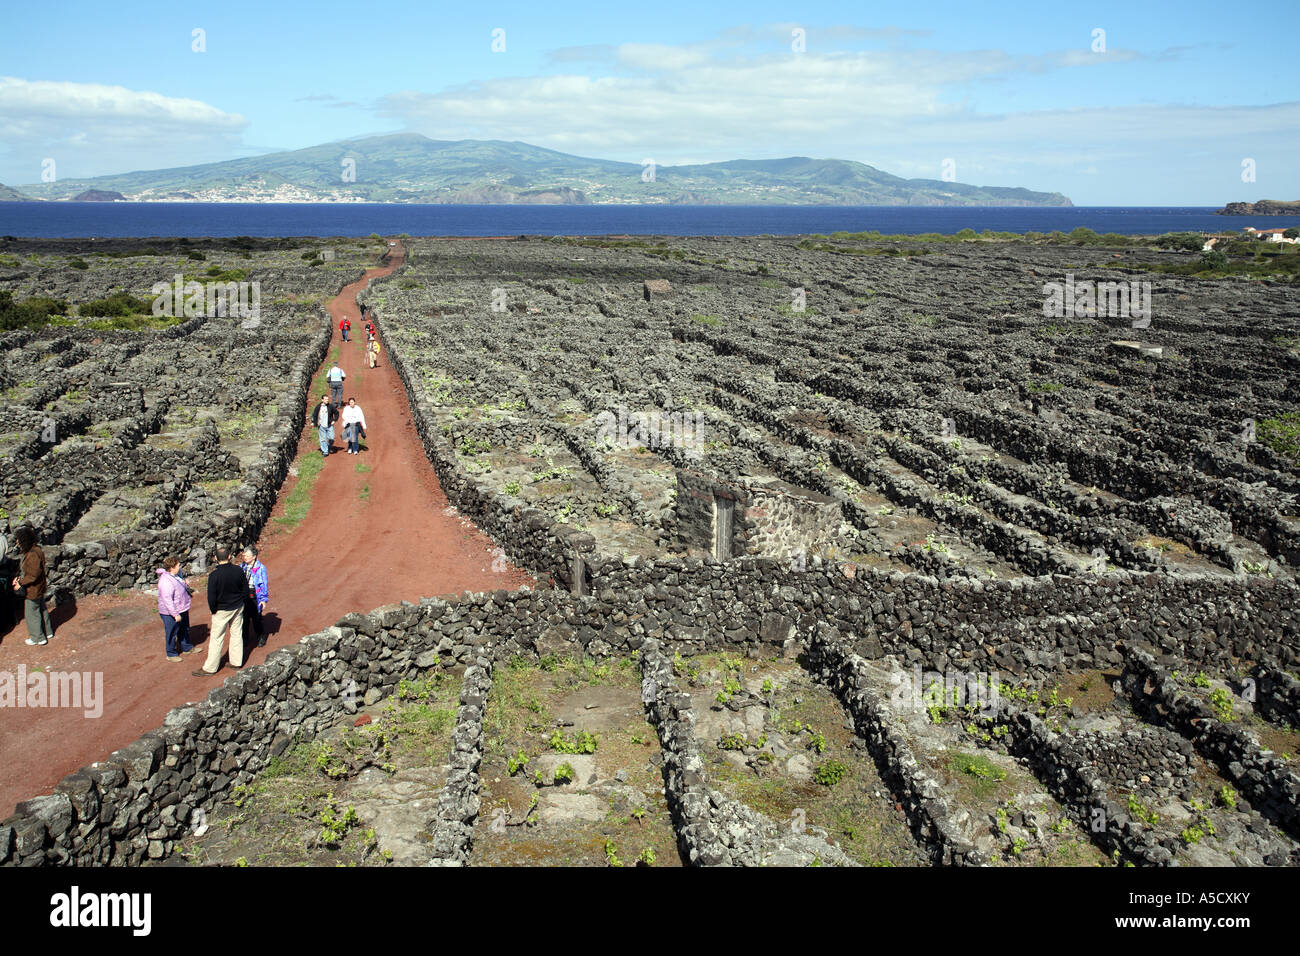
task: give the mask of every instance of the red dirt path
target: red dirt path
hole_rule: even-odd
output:
[[[376,370],[365,368],[357,295],[371,278],[385,276],[401,265],[406,250],[398,245],[389,266],[370,270],[328,304],[340,364],[348,376],[345,397],[356,397],[369,425],[360,455],[347,455],[340,435],[315,484],[308,516],[291,531],[276,520],[297,479],[287,479],[258,547],[269,574],[268,642],[265,648],[244,648],[250,664],[260,663],[269,652],[334,623],[344,614],[420,597],[517,587],[534,582],[520,570],[492,571],[494,545],[485,534],[451,510],[420,444],[401,382],[382,355]],[[199,649],[178,664],[165,660],[163,632],[154,597],[140,593],[79,598],[74,605],[52,609],[56,635],[45,647],[26,647],[23,622],[0,637],[0,671],[16,673],[19,668],[103,673],[103,715],[88,719],[79,708],[0,708],[0,820],[17,801],[49,791],[64,775],[104,757],[159,725],[170,708],[200,699],[234,673],[228,665],[210,679],[190,676],[203,663],[210,619],[202,579],[190,578],[196,590],[190,628]],[[307,425],[299,442],[298,458],[320,454],[315,428]],[[345,313],[351,317],[356,338],[342,344],[336,325]],[[358,462],[371,470],[357,473]],[[360,498],[368,484],[369,499]]]

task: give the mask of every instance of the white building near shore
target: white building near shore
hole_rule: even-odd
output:
[[[1284,235],[1286,228],[1257,229],[1253,227],[1245,227],[1244,231],[1253,237],[1271,242],[1288,243],[1294,244],[1300,241],[1300,239],[1294,238],[1288,238]]]

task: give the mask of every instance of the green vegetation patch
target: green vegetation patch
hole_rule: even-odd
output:
[[[1274,418],[1261,420],[1257,424],[1256,437],[1258,441],[1279,455],[1293,461],[1300,462],[1300,411],[1293,411]]]
[[[67,303],[63,300],[46,297],[31,297],[19,302],[14,301],[12,293],[6,290],[0,290],[0,330],[7,331],[25,328],[33,330],[41,328],[50,323],[52,317],[65,314],[68,308]]]
[[[152,301],[136,297],[124,291],[115,291],[105,298],[88,301],[78,306],[78,315],[86,317],[109,317],[124,318],[151,313]]]
[[[995,794],[1000,789],[999,785],[1007,779],[1007,771],[995,766],[986,756],[958,752],[951,755],[948,762],[948,767],[951,772],[963,780],[964,786],[981,799],[985,799]]]
[[[450,755],[460,678],[444,671],[434,671],[417,680],[403,680],[369,723],[359,727],[346,726],[320,739],[300,741],[279,756],[272,757],[250,783],[234,787],[229,800],[213,812],[207,835],[187,838],[177,849],[192,862],[240,866],[252,863],[275,865],[383,865],[392,855],[379,849],[379,837],[361,818],[356,807],[363,805],[350,781],[366,768],[378,768],[386,774],[444,764]]]
[[[325,461],[325,456],[310,453],[301,457],[298,463],[298,478],[292,490],[286,498],[284,514],[276,519],[278,523],[290,530],[297,527],[305,518],[310,510],[312,490]]]

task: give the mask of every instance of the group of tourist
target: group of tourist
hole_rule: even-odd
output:
[[[266,633],[263,616],[269,600],[269,581],[266,567],[258,558],[256,548],[249,546],[242,551],[242,564],[233,564],[229,549],[220,546],[214,553],[215,566],[208,577],[207,598],[211,619],[207,658],[202,668],[192,672],[194,676],[211,676],[219,671],[226,639],[229,634],[229,659],[232,667],[238,669],[244,662],[244,637],[257,646],[266,645]],[[166,657],[169,662],[179,662],[183,656],[196,650],[190,639],[189,613],[194,591],[185,580],[180,557],[170,557],[158,570],[158,610],[164,626]]]
[[[335,427],[336,421],[341,425],[349,454],[360,454],[360,440],[366,437],[367,424],[364,413],[354,397],[343,403],[343,391],[347,375],[335,359],[326,373],[326,381],[329,391],[321,396],[320,402],[314,409],[311,416],[312,423],[317,429],[322,457],[327,457],[334,450],[332,444],[336,436]],[[375,367],[381,350],[373,320],[366,318],[367,307],[363,305],[361,311],[366,339],[366,352],[370,369]],[[344,316],[339,326],[345,343],[352,323]]]
[[[312,412],[312,422],[317,427],[322,457],[327,457],[333,449],[332,444],[335,437],[335,422],[340,420],[349,454],[360,454],[360,440],[366,436],[366,420],[362,410],[354,398],[349,398],[343,407],[338,404],[341,399],[341,379],[337,392],[332,377],[330,383],[331,390],[329,394],[322,394],[320,403]],[[331,374],[336,371],[342,376],[342,370],[335,365],[331,370]]]
[[[269,579],[266,566],[260,561],[255,546],[243,548],[241,564],[232,563],[230,550],[221,546],[213,553],[216,564],[208,578],[208,605],[212,616],[207,657],[203,667],[193,672],[194,676],[211,676],[220,670],[226,635],[230,639],[229,659],[234,669],[243,666],[245,636],[256,646],[266,645],[264,614],[269,602]],[[33,528],[25,525],[16,529],[14,538],[21,556],[19,571],[11,586],[14,592],[23,594],[28,646],[45,646],[55,634],[47,605],[47,561]],[[185,580],[180,556],[165,558],[163,567],[156,569],[158,580],[157,609],[164,627],[165,657],[170,662],[178,662],[197,649],[191,641],[190,613],[194,591]]]
[[[364,322],[364,329],[366,340],[366,354],[370,368],[375,368],[382,348],[377,338],[376,328],[372,319],[367,319],[367,305],[361,304],[361,317]]]
[[[367,306],[361,305],[361,317],[364,322],[364,329],[366,344],[366,350],[371,369],[375,367],[381,349],[377,338],[376,329],[372,319],[366,319]],[[339,323],[339,328],[343,342],[349,342],[352,324],[350,318],[344,316]]]
[[[269,598],[267,569],[258,559],[255,547],[244,548],[242,564],[232,563],[229,549],[222,547],[215,550],[216,565],[208,577],[208,605],[213,618],[204,668],[193,672],[195,676],[210,676],[220,669],[225,638],[229,634],[231,667],[242,667],[245,635],[261,647],[267,642],[262,618]],[[47,644],[54,631],[47,605],[47,571],[45,554],[37,542],[36,532],[29,526],[21,526],[13,534],[22,558],[11,589],[23,595],[25,620],[29,634],[26,645],[39,646]],[[168,557],[158,570],[158,611],[163,624],[167,661],[177,662],[197,648],[191,643],[189,619],[193,590],[185,581],[180,557]],[[326,375],[330,393],[324,394],[311,419],[318,429],[322,457],[331,454],[336,420],[341,422],[349,454],[360,454],[360,440],[366,437],[366,418],[354,397],[343,404],[343,390],[346,374],[335,361]],[[366,306],[361,306],[370,368],[375,368],[380,349],[373,320],[366,318]],[[345,316],[339,325],[344,342],[348,341],[351,323]]]

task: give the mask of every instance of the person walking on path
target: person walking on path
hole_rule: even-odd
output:
[[[330,400],[333,407],[337,410],[342,404],[342,395],[346,374],[338,365],[337,361],[334,361],[327,373],[327,380],[330,391]]]
[[[372,336],[368,339],[367,348],[367,352],[369,368],[374,369],[376,366],[380,348],[378,340]]]
[[[158,576],[158,610],[165,628],[165,651],[168,662],[181,662],[181,654],[189,654],[196,649],[191,642],[189,615],[192,591],[179,574],[182,560],[178,557],[167,557],[163,568],[155,569]]]
[[[344,434],[348,441],[348,454],[359,454],[359,437],[365,436],[366,423],[363,411],[356,403],[355,398],[350,398],[342,413],[342,419]]]
[[[339,326],[342,336],[342,340],[345,342],[349,341],[349,335],[351,324],[349,317],[345,317],[340,320]]]
[[[243,663],[243,614],[247,585],[243,570],[230,563],[230,550],[220,546],[214,554],[216,565],[208,577],[208,605],[212,615],[207,657],[204,667],[191,673],[195,676],[202,677],[215,675],[221,668],[222,652],[228,630],[230,639],[229,659],[232,668],[239,669]]]
[[[317,428],[322,456],[327,457],[332,449],[332,441],[334,437],[334,423],[338,416],[338,412],[332,403],[328,395],[322,395],[320,404],[313,410],[313,422]]]
[[[52,623],[46,606],[47,584],[47,570],[44,552],[37,543],[36,534],[30,526],[23,525],[15,533],[15,540],[22,557],[19,576],[13,581],[13,590],[24,594],[25,621],[30,635],[26,641],[27,645],[36,646],[45,645],[54,634]]]
[[[269,599],[269,586],[267,569],[258,559],[255,547],[249,546],[242,551],[244,560],[242,566],[247,582],[247,594],[244,617],[246,632],[258,647],[265,646],[266,642],[263,614]]]

